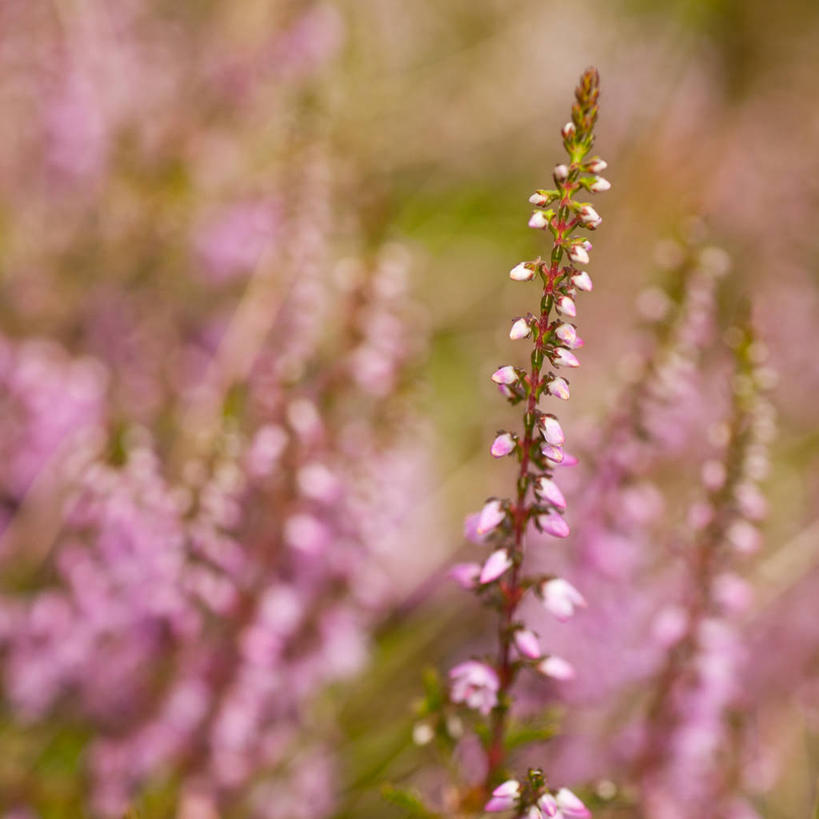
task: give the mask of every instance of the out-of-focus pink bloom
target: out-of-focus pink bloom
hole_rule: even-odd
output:
[[[515,646],[520,654],[525,657],[532,659],[538,659],[541,655],[540,646],[536,635],[530,629],[521,628],[514,631],[514,640]]]
[[[564,787],[559,790],[556,796],[558,806],[565,816],[571,819],[577,818],[584,819],[591,816],[591,813],[582,801],[570,790]]]
[[[587,603],[581,593],[570,583],[562,578],[554,578],[541,584],[540,589],[540,596],[546,609],[550,612],[560,621],[565,621],[571,618],[578,607],[586,607]]]
[[[566,501],[563,493],[554,481],[547,477],[543,476],[538,481],[537,485],[539,493],[552,505],[561,510],[566,510]]]
[[[447,575],[451,578],[463,588],[469,590],[476,588],[479,582],[482,566],[477,563],[460,563],[453,565]]]
[[[451,697],[454,702],[461,702],[485,715],[489,713],[496,704],[499,685],[497,674],[493,668],[481,662],[470,660],[459,664],[451,669],[449,674],[451,682]]]
[[[537,805],[541,812],[547,817],[556,817],[558,812],[558,806],[555,797],[550,793],[545,793],[537,800]]]
[[[481,516],[481,512],[476,512],[470,514],[465,517],[463,530],[465,538],[471,542],[479,545],[485,542],[486,538],[486,533],[479,533],[478,528]]]
[[[520,783],[516,780],[507,780],[493,790],[491,798],[484,808],[485,812],[501,812],[512,810],[515,806],[520,796],[521,790]]]
[[[756,552],[760,547],[762,539],[759,531],[753,524],[746,520],[742,519],[733,522],[728,529],[726,535],[728,540],[740,554],[750,554]]]
[[[508,553],[505,549],[500,549],[493,552],[489,557],[481,570],[480,579],[480,584],[485,584],[493,581],[497,579],[507,571],[512,565],[512,561]]]
[[[562,681],[566,681],[574,679],[576,675],[573,667],[569,662],[562,658],[554,655],[550,655],[542,660],[537,667],[539,672],[546,676]]]
[[[545,532],[555,537],[562,538],[568,537],[570,533],[570,529],[568,524],[563,516],[555,512],[550,513],[538,516],[538,522],[541,529]]]

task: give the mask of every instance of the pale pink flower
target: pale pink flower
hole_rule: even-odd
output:
[[[515,450],[516,444],[514,437],[510,433],[506,432],[498,435],[493,442],[490,451],[493,457],[500,458],[508,455]]]
[[[599,176],[595,177],[594,181],[588,186],[590,191],[595,192],[604,192],[610,190],[611,186],[610,182],[604,178]]]
[[[562,323],[556,327],[554,331],[556,337],[565,344],[570,347],[575,341],[577,337],[576,330],[573,325],[566,323]]]
[[[545,444],[541,447],[541,451],[544,456],[555,463],[562,464],[565,458],[565,454],[562,447],[550,444]]]
[[[518,318],[513,324],[510,330],[509,337],[512,340],[519,340],[527,337],[532,332],[528,321],[524,318]]]
[[[604,160],[598,157],[596,157],[585,164],[586,170],[594,174],[598,174],[608,167],[608,163]]]
[[[570,534],[570,529],[568,524],[565,519],[561,515],[554,512],[549,513],[538,517],[538,523],[543,531],[555,537],[564,538]]]
[[[556,302],[555,307],[559,315],[571,318],[575,318],[577,313],[575,302],[568,296],[559,296]]]
[[[566,510],[566,501],[563,493],[554,481],[554,480],[544,476],[538,480],[538,490],[541,496],[551,504],[561,510]]]
[[[554,377],[548,384],[547,389],[550,394],[562,400],[568,400],[570,396],[569,386],[565,379],[561,377]]]
[[[450,569],[448,576],[464,589],[470,590],[477,587],[481,573],[481,565],[477,563],[457,563]]]
[[[519,782],[515,780],[508,780],[494,789],[491,798],[484,808],[485,812],[502,812],[510,810],[514,808],[520,796],[521,791],[521,787]]]
[[[515,368],[511,365],[506,365],[499,368],[492,374],[491,379],[494,383],[501,385],[510,385],[516,383],[518,380],[518,376]]]
[[[565,440],[565,436],[561,426],[557,418],[549,413],[541,417],[540,423],[541,433],[544,439],[547,443],[559,446],[563,445]]]
[[[574,262],[580,264],[587,264],[590,259],[589,255],[585,247],[581,244],[572,244],[568,250],[569,258]]]
[[[580,367],[580,362],[574,354],[568,350],[562,347],[556,349],[553,358],[553,363],[557,366],[564,366],[572,368]]]
[[[543,583],[540,588],[540,594],[544,607],[560,621],[565,622],[573,616],[577,608],[586,607],[587,603],[581,593],[570,583],[562,578],[554,578]]]
[[[572,791],[567,788],[561,788],[556,795],[557,806],[567,819],[585,819],[591,816],[591,813],[585,805]]]
[[[533,265],[530,263],[521,262],[510,270],[509,277],[515,281],[528,281],[533,279],[535,275],[535,271]]]
[[[497,702],[497,692],[499,688],[499,679],[494,669],[487,665],[478,661],[470,660],[459,664],[451,669],[449,674],[451,682],[451,697],[454,703],[461,702],[485,715],[490,712]]]
[[[534,229],[543,229],[548,226],[548,221],[544,211],[537,210],[532,213],[528,223],[528,226]]]
[[[537,664],[537,668],[539,672],[545,676],[562,681],[566,681],[574,679],[576,675],[573,667],[569,662],[562,658],[554,655],[550,655]]]
[[[591,292],[593,288],[593,284],[591,278],[587,272],[583,271],[572,277],[571,281],[577,289],[586,292]]]
[[[499,549],[491,554],[482,568],[480,576],[480,583],[484,584],[492,582],[504,574],[513,564],[508,552],[504,549]]]
[[[491,500],[485,504],[480,513],[476,530],[477,535],[484,535],[497,527],[505,519],[505,514],[500,500]]]
[[[565,181],[568,177],[569,171],[568,167],[564,164],[559,164],[555,166],[553,171],[554,177],[557,182],[561,182]]]
[[[541,656],[541,652],[537,636],[529,629],[522,628],[515,631],[514,636],[514,640],[515,646],[521,655],[530,659],[537,659]]]

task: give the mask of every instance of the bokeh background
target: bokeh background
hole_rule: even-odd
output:
[[[205,0],[4,0],[0,5],[0,391],[2,451],[0,809],[8,819],[121,815],[129,805],[145,817],[274,816],[399,816],[378,794],[383,782],[415,781],[429,759],[412,743],[413,705],[425,666],[445,667],[480,645],[488,624],[443,575],[463,546],[462,517],[509,483],[509,471],[487,456],[488,441],[514,415],[498,401],[487,376],[510,356],[508,322],[531,307],[531,292],[509,281],[508,268],[543,251],[543,237],[526,229],[529,193],[548,185],[577,75],[593,63],[603,78],[598,141],[614,189],[598,207],[605,222],[594,238],[594,292],[583,300],[578,324],[586,345],[563,421],[576,450],[616,407],[654,300],[640,295],[662,283],[671,241],[694,235],[729,252],[733,265],[721,284],[716,314],[728,320],[746,296],[779,378],[773,393],[780,431],[773,448],[764,549],[744,567],[757,593],[745,620],[757,675],[748,678],[757,754],[744,784],[761,816],[782,819],[811,815],[817,788],[819,502],[819,335],[819,105],[819,7],[815,2],[591,0],[572,4],[547,0],[352,0],[335,3]],[[233,683],[215,683],[247,653],[232,594],[252,608],[272,586],[300,599],[306,621],[333,593],[340,600],[259,675],[283,675],[279,690],[254,680],[254,708],[219,722]],[[356,497],[306,492],[345,540],[364,547],[329,579],[300,559],[271,564],[269,539],[293,518],[293,474],[311,462],[326,466]],[[685,446],[668,452],[652,478],[668,498],[669,522],[694,495],[723,376],[718,329],[703,355]],[[598,752],[612,738],[582,717],[592,700],[550,692],[541,710],[560,711],[566,732],[585,725],[589,761],[566,770],[580,784],[615,776]],[[185,545],[173,571],[158,568],[167,543],[189,538],[219,570],[191,581]],[[199,681],[160,736],[149,732],[176,677]],[[155,582],[209,610],[201,624],[183,603],[146,603]],[[652,561],[673,567],[671,523],[651,541]],[[182,490],[214,501],[205,522],[180,499]],[[109,511],[72,507],[84,491],[116,501]],[[296,448],[281,462],[275,430],[285,427]],[[110,544],[144,525],[143,547]],[[298,653],[317,633],[323,648],[309,663]],[[319,409],[326,432],[311,431],[309,400]],[[323,540],[310,557],[326,567]],[[121,547],[134,559],[119,576]],[[274,599],[275,620],[292,603]]]

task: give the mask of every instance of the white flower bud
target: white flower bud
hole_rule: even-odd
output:
[[[519,340],[525,338],[530,334],[531,330],[529,323],[525,318],[519,318],[513,323],[508,337],[512,340]]]
[[[512,280],[519,281],[528,281],[534,278],[535,274],[534,268],[529,266],[530,263],[521,262],[513,268],[510,271],[509,275]]]
[[[548,198],[544,194],[539,192],[535,192],[530,196],[528,201],[532,204],[539,207],[544,206],[549,202]]]
[[[548,384],[547,389],[550,394],[562,400],[569,400],[570,394],[568,383],[562,377],[554,377]]]
[[[568,350],[564,348],[557,348],[552,356],[552,360],[555,366],[564,366],[573,368],[581,366],[576,356]]]
[[[517,373],[512,365],[506,365],[499,368],[492,374],[491,379],[495,384],[510,385],[515,383],[518,381],[518,377]]]
[[[568,296],[560,296],[557,300],[555,307],[558,314],[565,317],[574,318],[576,317],[576,306],[574,301]]]
[[[575,287],[579,290],[589,292],[592,290],[592,281],[587,272],[583,271],[573,276],[571,280]]]
[[[561,323],[554,331],[556,337],[561,341],[569,346],[571,346],[577,339],[576,329],[573,325],[565,323]]]
[[[563,182],[568,178],[569,172],[569,168],[564,164],[559,164],[554,167],[553,173],[555,180],[559,182]]]
[[[608,163],[599,157],[595,157],[586,163],[586,170],[594,174],[598,174],[608,167]]]
[[[581,220],[586,226],[596,228],[602,223],[602,219],[596,210],[590,205],[587,204],[582,206],[578,212],[578,214]]]
[[[558,446],[562,446],[565,440],[564,432],[558,420],[552,415],[543,415],[540,422],[541,432],[545,441],[549,444]]]
[[[579,264],[585,264],[589,262],[590,258],[587,251],[583,245],[579,244],[576,244],[569,247],[568,254],[571,260]]]
[[[574,679],[575,675],[575,671],[572,665],[565,659],[552,655],[538,663],[537,669],[544,675],[562,681],[566,681]]]
[[[529,227],[535,229],[543,229],[547,227],[548,221],[544,212],[540,210],[535,210],[527,223]]]
[[[594,178],[594,181],[588,186],[590,191],[595,192],[604,192],[610,190],[611,186],[610,182],[604,178],[599,176]]]
[[[570,121],[565,124],[561,130],[561,133],[564,139],[568,139],[573,136],[574,136],[576,132],[576,128],[573,122]]]

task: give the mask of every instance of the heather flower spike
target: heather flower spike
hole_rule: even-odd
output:
[[[531,339],[532,350],[527,371],[510,364],[498,368],[490,377],[508,399],[523,406],[522,427],[517,433],[499,432],[490,447],[493,457],[513,456],[519,465],[514,494],[508,499],[490,499],[476,517],[469,518],[467,529],[474,543],[484,539],[490,548],[476,581],[477,563],[459,564],[451,573],[459,584],[474,591],[483,604],[498,612],[497,649],[490,660],[462,662],[450,671],[450,699],[488,715],[485,790],[487,812],[516,811],[516,815],[532,818],[586,816],[589,812],[569,790],[550,790],[541,771],[531,769],[525,779],[501,779],[508,766],[507,729],[517,675],[526,668],[556,680],[567,681],[574,677],[574,668],[564,659],[543,651],[535,634],[517,619],[519,602],[532,590],[558,619],[566,620],[587,603],[578,590],[561,578],[526,577],[525,558],[529,537],[567,538],[570,527],[563,516],[567,501],[554,479],[554,470],[561,462],[577,462],[563,451],[565,436],[558,418],[544,406],[552,399],[569,400],[569,382],[554,371],[559,368],[576,368],[581,364],[574,352],[583,345],[572,322],[577,316],[576,293],[591,291],[591,277],[575,265],[589,263],[591,244],[579,232],[596,228],[603,222],[595,206],[575,199],[582,192],[606,187],[598,174],[606,165],[599,157],[589,157],[597,118],[598,76],[595,69],[585,71],[576,90],[571,120],[561,131],[567,158],[553,167],[554,189],[539,189],[528,199],[535,207],[528,226],[551,233],[552,246],[544,260],[521,262],[511,269],[509,277],[517,282],[537,281],[540,292],[538,313],[515,319],[509,334],[511,340]]]

